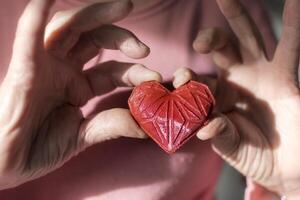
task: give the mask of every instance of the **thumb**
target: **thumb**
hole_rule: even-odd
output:
[[[222,158],[231,164],[234,159],[234,156],[238,153],[238,149],[240,145],[240,136],[237,131],[234,125],[228,117],[220,113],[214,113],[210,118],[208,124],[198,131],[197,136],[200,140],[205,140],[212,139],[212,145],[215,152],[219,154]]]
[[[274,153],[270,146],[268,139],[263,134],[259,128],[255,126],[252,122],[247,120],[244,116],[232,112],[225,115],[227,116],[219,114],[213,117],[209,123],[202,129],[198,132],[197,136],[201,139],[208,139],[212,138],[212,144],[214,151],[218,154],[227,162],[245,176],[249,177],[258,183],[271,188],[274,186],[270,184],[273,180],[272,178],[274,171]]]
[[[136,123],[132,117],[129,110],[120,108],[116,108],[110,110],[104,111],[85,120],[82,124],[80,128],[80,133],[79,131],[80,137],[81,147],[86,148],[90,146],[107,140],[114,139],[121,137],[140,138],[148,138],[143,131]]]

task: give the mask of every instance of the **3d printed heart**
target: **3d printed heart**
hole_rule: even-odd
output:
[[[196,134],[196,131],[204,125],[213,109],[214,103],[214,99],[208,87],[202,83],[191,81],[175,90],[171,92],[160,84],[159,82],[153,81],[149,81],[135,87],[128,101],[131,113],[142,129],[163,149],[168,153],[173,153],[192,137]]]

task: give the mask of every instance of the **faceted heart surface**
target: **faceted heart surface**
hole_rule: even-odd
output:
[[[163,149],[168,153],[173,153],[192,137],[195,135],[197,130],[205,124],[214,106],[214,99],[209,89],[206,85],[193,81],[191,81],[171,92],[158,82],[154,81],[149,81],[135,87],[128,101],[131,113],[143,130]]]

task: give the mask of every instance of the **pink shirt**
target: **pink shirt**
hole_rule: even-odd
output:
[[[122,138],[97,145],[80,154],[58,170],[42,178],[25,184],[16,188],[0,192],[0,199],[9,200],[21,199],[40,200],[112,200],[116,199],[129,200],[191,200],[195,199],[208,200],[213,198],[213,194],[222,164],[221,160],[211,149],[209,142],[202,142],[194,138],[175,154],[170,156],[165,153],[151,140],[139,140]],[[151,49],[151,53],[147,58],[136,61],[127,58],[117,51],[104,51],[101,56],[90,63],[112,59],[121,61],[140,62],[151,68],[160,72],[163,76],[165,81],[170,81],[175,70],[180,67],[189,67],[199,74],[208,73],[214,73],[214,68],[209,55],[199,55],[192,50],[192,42],[199,28],[219,26],[228,29],[227,24],[218,9],[214,0],[163,0],[156,5],[141,12],[135,13],[117,24],[132,31],[146,43]],[[27,1],[23,0],[2,0],[0,4],[0,26],[1,30],[0,45],[0,59],[1,69],[0,73],[2,78],[7,68],[11,53],[11,48],[17,21]],[[115,107],[127,107],[126,103],[129,92],[122,88],[102,97],[93,99],[84,109],[85,114]],[[267,49],[274,49],[274,38],[271,32],[262,8],[256,1],[247,0],[247,8],[259,23],[259,27],[266,41]],[[74,0],[60,0],[55,9],[68,8],[79,3]]]

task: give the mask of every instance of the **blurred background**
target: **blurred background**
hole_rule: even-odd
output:
[[[243,200],[244,191],[246,186],[244,178],[235,170],[226,164],[225,164],[218,184],[216,190],[215,196],[215,200]],[[278,39],[281,33],[282,15],[284,3],[284,0],[263,0],[264,3],[272,24],[275,33],[277,37]],[[298,74],[300,79],[300,74],[298,69]]]

